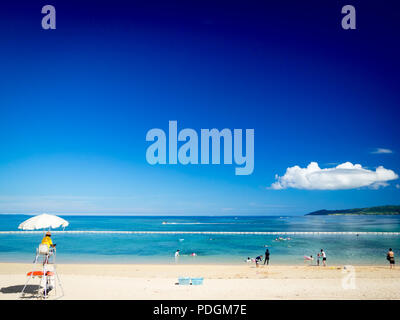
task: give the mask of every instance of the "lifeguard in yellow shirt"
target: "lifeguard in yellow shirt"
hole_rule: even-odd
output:
[[[45,236],[42,240],[41,244],[45,244],[49,247],[47,248],[54,247],[56,246],[56,244],[53,244],[51,237],[51,233],[52,232],[48,231]]]

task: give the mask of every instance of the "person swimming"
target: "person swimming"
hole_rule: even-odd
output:
[[[275,238],[275,241],[287,241],[292,240],[290,237],[286,238],[282,237],[279,237]]]
[[[304,255],[304,263],[308,262],[308,260],[311,266],[312,262],[314,259],[312,255],[308,256]]]

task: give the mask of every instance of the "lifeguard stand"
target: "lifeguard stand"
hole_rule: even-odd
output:
[[[49,298],[49,294],[54,288],[55,298],[59,298],[64,295],[64,291],[59,277],[57,273],[56,266],[56,247],[50,247],[46,244],[40,244],[36,250],[36,254],[35,259],[33,263],[32,271],[28,272],[27,275],[28,278],[20,294],[20,298],[26,297],[26,288],[29,283],[36,278],[40,280],[38,295],[38,298],[46,299]],[[59,287],[61,292],[61,296],[57,296],[57,287]]]

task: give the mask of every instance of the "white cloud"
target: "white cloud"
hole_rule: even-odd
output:
[[[376,148],[375,150],[370,153],[375,154],[389,154],[393,153],[393,151],[389,149],[381,148]]]
[[[286,173],[282,176],[275,175],[277,181],[271,185],[271,188],[277,190],[291,188],[313,190],[329,190],[350,189],[364,187],[368,187],[377,189],[388,185],[387,181],[398,179],[398,175],[393,171],[380,166],[375,171],[364,168],[359,164],[353,164],[349,162],[344,163],[332,168],[327,168],[321,169],[317,162],[311,162],[306,168],[302,168],[296,165],[292,167],[287,168]]]

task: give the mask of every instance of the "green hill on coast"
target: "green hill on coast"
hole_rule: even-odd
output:
[[[380,206],[363,208],[359,208],[339,210],[320,210],[316,211],[306,214],[307,215],[400,215],[400,206],[396,205],[388,205],[384,206]]]

